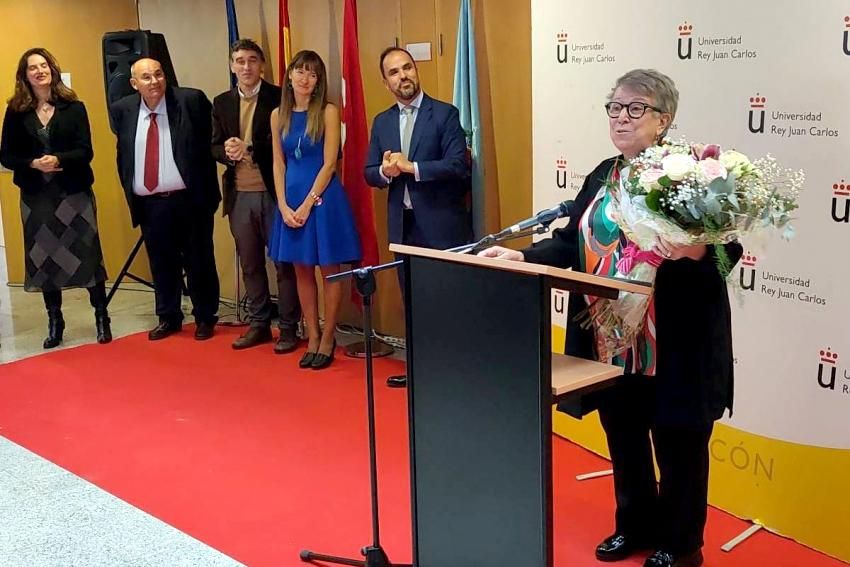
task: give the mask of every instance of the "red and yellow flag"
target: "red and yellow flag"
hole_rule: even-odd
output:
[[[279,66],[281,77],[280,84],[284,84],[285,79],[283,75],[292,58],[291,36],[289,15],[288,8],[288,0],[279,0]]]

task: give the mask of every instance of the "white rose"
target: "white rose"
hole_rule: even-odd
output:
[[[740,177],[742,173],[750,168],[751,164],[750,160],[743,154],[734,150],[728,150],[722,152],[719,157],[720,163],[729,171],[735,174],[736,177]]]
[[[696,161],[690,155],[678,154],[670,154],[662,159],[661,163],[663,171],[668,178],[673,181],[679,181],[683,179],[695,169]]]

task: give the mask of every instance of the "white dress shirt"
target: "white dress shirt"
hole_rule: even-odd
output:
[[[412,121],[414,126],[424,95],[424,91],[420,91],[419,95],[408,105],[397,102],[399,109],[399,128],[400,140],[403,139],[406,123],[408,119]],[[404,208],[408,209],[412,209],[413,207],[407,186],[405,184],[403,200]],[[414,177],[416,181],[420,181],[420,177],[417,162],[413,162],[414,172]],[[391,180],[385,176],[381,168],[379,168],[379,174],[388,186]],[[403,112],[406,106],[410,106],[413,110],[409,116]],[[404,156],[409,159],[410,156]]]
[[[133,190],[136,195],[147,196],[153,193],[160,193],[181,190],[185,189],[185,184],[175,162],[173,151],[165,97],[164,96],[154,110],[149,109],[143,99],[141,100],[135,140],[135,164]],[[149,191],[144,184],[144,176],[146,145],[147,137],[151,114],[157,114],[156,120],[159,130],[159,167],[158,184],[154,191]]]

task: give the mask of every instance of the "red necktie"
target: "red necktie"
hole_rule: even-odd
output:
[[[159,132],[156,120],[156,113],[151,113],[145,148],[144,173],[144,185],[149,191],[153,192],[158,185],[159,167]]]

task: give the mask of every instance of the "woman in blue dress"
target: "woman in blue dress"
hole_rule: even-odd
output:
[[[327,101],[326,67],[318,54],[312,51],[302,51],[296,54],[288,68],[280,106],[271,116],[272,135],[280,142],[274,146],[274,177],[279,210],[272,229],[269,246],[270,255],[273,260],[293,263],[295,267],[298,293],[306,326],[308,346],[299,363],[301,368],[323,369],[333,361],[335,345],[334,333],[342,297],[341,283],[328,283],[323,277],[340,272],[340,264],[357,262],[361,257],[359,238],[348,198],[336,174],[340,148],[341,129],[339,108]],[[318,291],[315,272],[317,265],[320,269],[324,284],[324,332],[319,328]]]

